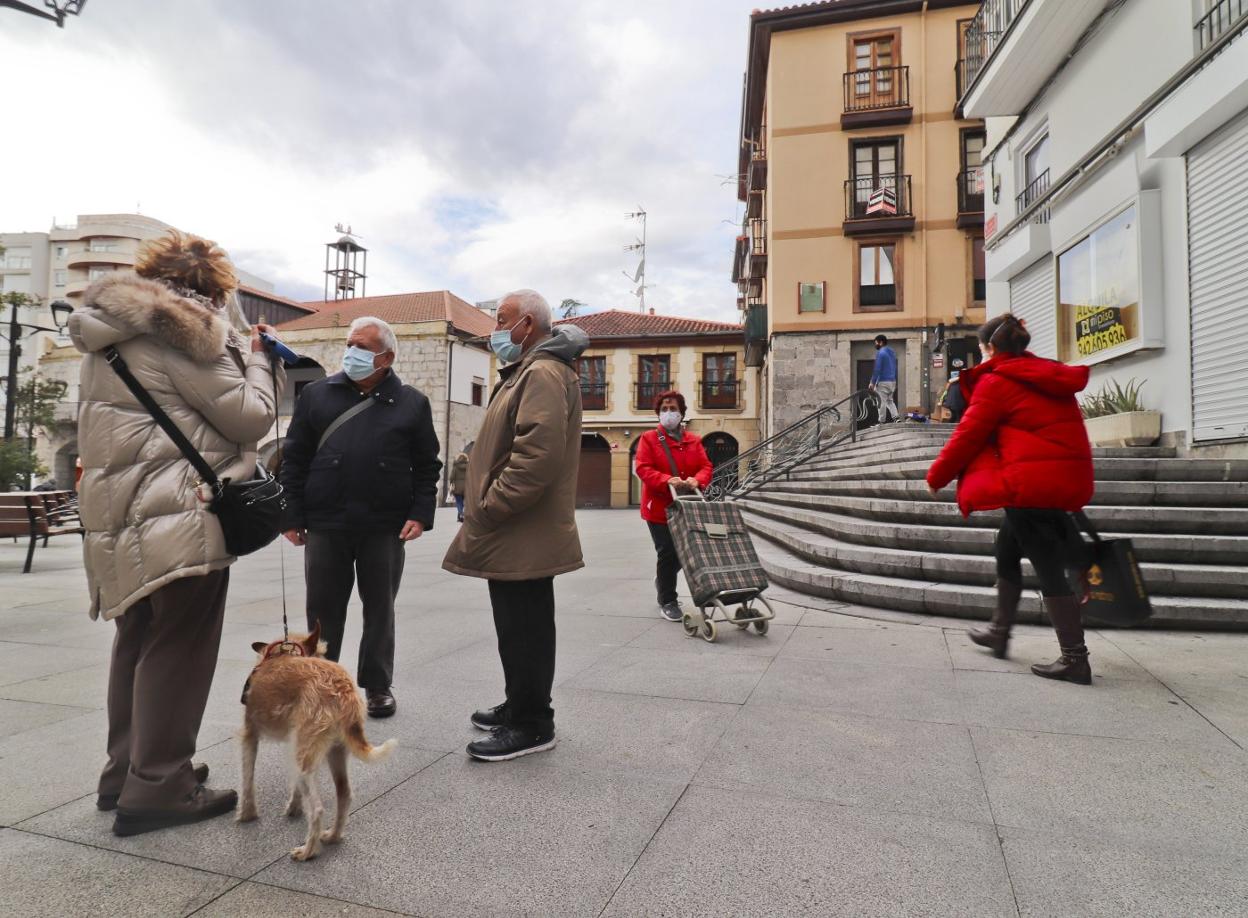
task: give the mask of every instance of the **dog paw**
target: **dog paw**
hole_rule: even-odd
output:
[[[321,835],[321,841],[326,844],[336,844],[341,841],[342,837],[340,834],[336,834],[334,829],[324,831]]]
[[[236,822],[243,823],[254,821],[258,818],[258,810],[253,806],[240,808],[236,818]]]
[[[316,857],[319,849],[315,848],[310,845],[305,845],[292,849],[291,854],[292,859],[299,862],[310,860]]]

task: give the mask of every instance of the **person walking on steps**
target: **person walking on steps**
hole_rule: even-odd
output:
[[[464,523],[464,499],[466,476],[469,459],[468,454],[472,444],[468,444],[454,460],[450,472],[449,481],[457,512],[457,522]]]
[[[1029,558],[1040,584],[1045,609],[1057,635],[1061,656],[1055,663],[1030,667],[1037,676],[1091,685],[1091,675],[1078,598],[1072,593],[1066,567],[1081,563],[1082,542],[1068,513],[1080,511],[1091,499],[1095,487],[1091,449],[1075,394],[1086,387],[1090,370],[1036,357],[1026,350],[1031,336],[1017,317],[1007,314],[990,320],[977,331],[984,361],[959,375],[968,406],[958,427],[927,473],[927,483],[933,496],[957,477],[957,498],[962,514],[1004,508],[1004,519],[996,538],[996,609],[989,627],[970,631],[970,639],[1004,659],[1023,588],[1021,559]]]
[[[876,355],[873,372],[868,388],[879,396],[880,406],[879,417],[880,423],[887,423],[898,419],[899,413],[895,399],[898,378],[896,354],[888,344],[888,338],[881,333],[874,340]]]
[[[665,391],[656,398],[655,410],[659,423],[657,427],[642,434],[635,458],[636,475],[642,481],[641,516],[646,521],[657,555],[655,586],[660,614],[668,621],[682,621],[682,610],[677,600],[677,575],[681,567],[667,523],[667,510],[673,499],[670,488],[687,493],[708,486],[714,469],[699,437],[681,427],[686,411],[686,399],[678,391]]]
[[[295,546],[304,546],[308,629],[319,623],[329,659],[339,661],[349,601],[358,576],[358,592],[363,605],[363,630],[358,655],[357,682],[365,690],[369,717],[391,717],[398,709],[392,690],[395,644],[395,603],[404,567],[406,543],[432,529],[442,463],[429,400],[423,393],[403,383],[392,368],[399,347],[392,327],[377,317],[359,317],[350,324],[341,371],[309,385],[300,393],[283,447],[281,478],[288,500],[285,537]]]
[[[582,420],[581,388],[574,361],[590,344],[587,335],[575,325],[562,324],[552,332],[551,311],[546,299],[533,290],[517,290],[501,299],[490,346],[503,365],[469,459],[465,491],[465,519],[447,552],[442,566],[449,572],[487,579],[505,685],[505,700],[493,708],[474,712],[469,722],[490,735],[467,746],[467,753],[477,760],[500,761],[547,750],[556,745],[551,693],[555,669],[556,636],[553,577],[584,567],[575,514]]]

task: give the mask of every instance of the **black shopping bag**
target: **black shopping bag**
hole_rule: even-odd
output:
[[[1103,539],[1085,514],[1080,512],[1073,515],[1076,522],[1092,538],[1092,542],[1086,545],[1088,566],[1083,574],[1084,596],[1083,612],[1086,618],[1106,624],[1129,627],[1139,625],[1152,616],[1151,604],[1131,539]]]

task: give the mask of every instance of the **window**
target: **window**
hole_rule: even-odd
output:
[[[89,244],[89,252],[110,252],[117,251],[118,247],[117,243],[97,240],[92,240]]]
[[[859,276],[855,291],[855,311],[880,311],[899,310],[901,306],[897,244],[892,242],[882,243],[862,243],[859,249]]]
[[[8,269],[30,269],[32,264],[31,250],[28,246],[21,248],[13,248],[9,249],[5,256],[4,267]]]
[[[480,378],[473,378],[471,385],[471,404],[474,406],[483,406],[484,402],[484,393],[485,389],[484,380]]]
[[[972,250],[971,255],[972,268],[971,272],[972,280],[972,301],[977,304],[983,304],[986,300],[986,276],[984,239],[980,237],[974,237],[971,241]]]
[[[91,267],[88,272],[89,280],[93,281],[103,277],[112,271],[112,269],[107,267]]]
[[[59,245],[55,247],[55,257],[58,259],[64,259],[68,253],[68,247],[64,245]]]
[[[826,301],[826,281],[816,283],[799,283],[799,312],[824,312]]]
[[[1060,359],[1069,362],[1091,358],[1140,338],[1140,274],[1136,204],[1133,204],[1059,255],[1057,260],[1059,304]]]
[[[670,355],[644,355],[639,357],[636,408],[643,411],[653,410],[654,402],[658,395],[670,388]]]
[[[582,407],[586,410],[605,410],[607,406],[607,393],[606,360],[605,356],[582,357],[578,361],[578,370],[582,399]]]
[[[891,189],[895,195],[898,191],[898,177],[900,157],[900,142],[896,139],[855,142],[852,147],[853,189],[851,218],[865,217],[872,193],[883,188]]]
[[[738,404],[739,382],[736,376],[737,358],[736,353],[705,353],[703,357],[701,392],[701,407],[709,409],[729,409],[736,408]]]
[[[67,271],[63,269],[54,270],[54,285],[57,287],[64,287],[67,282]]]
[[[959,213],[967,213],[982,212],[984,208],[984,176],[982,158],[985,142],[985,132],[979,129],[967,129],[960,132],[960,138]]]
[[[850,68],[854,73],[854,94],[858,103],[878,100],[883,104],[891,101],[894,91],[895,74],[893,69],[897,63],[898,55],[899,36],[896,31],[869,35],[851,36],[850,57]]]

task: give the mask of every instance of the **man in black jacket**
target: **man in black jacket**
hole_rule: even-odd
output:
[[[378,318],[361,317],[351,323],[342,371],[307,386],[300,396],[284,443],[280,478],[289,500],[285,537],[295,545],[306,545],[305,564],[308,627],[319,622],[330,660],[339,660],[349,599],[357,575],[364,620],[356,680],[366,691],[370,717],[389,717],[397,710],[392,691],[394,644],[394,605],[405,561],[404,544],[432,528],[441,464],[429,399],[415,388],[403,384],[392,370],[398,344],[391,326]]]

